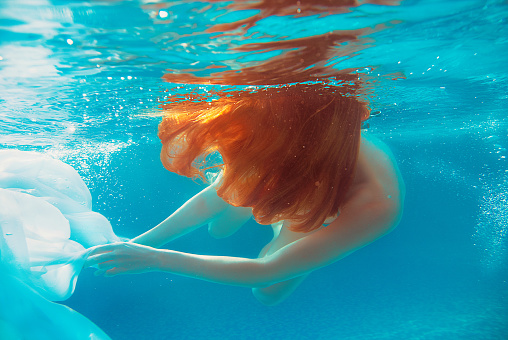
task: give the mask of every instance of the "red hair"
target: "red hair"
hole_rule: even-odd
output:
[[[287,219],[292,221],[291,227],[293,231],[308,232],[320,227],[325,219],[336,214],[344,203],[348,191],[353,181],[359,149],[361,121],[368,117],[367,105],[357,99],[329,86],[298,84],[279,88],[268,88],[220,98],[214,101],[177,105],[166,110],[165,116],[159,126],[159,137],[162,142],[161,160],[167,170],[189,177],[203,177],[207,168],[202,164],[208,156],[218,151],[222,157],[223,176],[217,187],[218,195],[233,206],[252,207],[255,220],[264,225]]]

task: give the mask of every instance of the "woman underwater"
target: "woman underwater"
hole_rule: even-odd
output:
[[[161,160],[167,170],[189,177],[205,177],[206,165],[197,162],[218,151],[222,157],[221,172],[213,183],[188,201],[159,225],[128,242],[104,245],[94,249],[86,261],[88,266],[98,266],[98,274],[109,276],[157,271],[164,271],[213,282],[252,288],[254,296],[264,304],[273,305],[287,298],[312,271],[335,262],[393,230],[401,219],[405,190],[399,171],[391,153],[385,145],[361,132],[361,122],[370,116],[367,105],[356,98],[328,88],[300,84],[277,88],[269,88],[213,101],[190,104],[167,112],[159,127],[159,136],[162,142]],[[216,237],[225,237],[234,233],[253,216],[259,224],[272,224],[274,236],[255,259],[223,256],[205,256],[157,248],[207,223],[210,234]]]

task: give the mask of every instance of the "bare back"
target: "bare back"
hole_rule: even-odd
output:
[[[405,192],[405,187],[397,165],[391,152],[385,144],[375,137],[362,133],[360,148],[355,179],[348,195],[348,199],[352,198],[359,190],[369,190],[372,200],[389,201],[394,208],[387,213],[393,214],[395,209],[400,216],[402,211]],[[336,219],[338,216],[332,216],[326,220],[324,226],[312,232],[308,233],[294,232],[289,229],[291,221],[283,221],[273,224],[274,233],[274,237],[270,243],[260,253],[260,257],[272,254],[279,249],[297,240],[307,236],[325,227]]]

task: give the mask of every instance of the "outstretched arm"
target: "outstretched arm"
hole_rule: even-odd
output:
[[[146,232],[132,239],[131,242],[157,248],[167,243],[176,238],[194,230],[220,217],[227,211],[234,209],[237,214],[249,216],[250,212],[249,208],[239,208],[231,206],[218,196],[213,185],[206,188],[189,200],[171,215],[157,226]]]
[[[130,244],[121,243],[108,245],[94,249],[86,265],[99,265],[99,273],[109,276],[127,273],[137,273],[156,270],[165,271],[218,283],[250,287],[264,287],[305,274],[336,261],[387,233],[397,224],[400,214],[398,209],[385,202],[374,202],[367,196],[359,192],[344,208],[338,218],[329,226],[300,239],[263,258],[251,259],[234,257],[197,255],[167,250],[161,250]]]

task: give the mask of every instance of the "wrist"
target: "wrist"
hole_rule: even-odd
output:
[[[153,270],[160,271],[169,271],[168,261],[171,254],[171,251],[167,250],[155,249],[154,256],[154,266]]]

